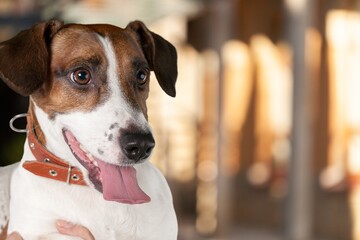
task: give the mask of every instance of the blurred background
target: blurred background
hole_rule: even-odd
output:
[[[172,42],[177,47],[179,73],[176,98],[172,99],[162,92],[156,81],[152,81],[151,92],[148,102],[149,116],[157,144],[152,160],[161,170],[169,181],[180,226],[179,239],[309,240],[314,239],[331,240],[360,239],[360,1],[356,0],[70,0],[61,1],[41,0],[0,0],[0,41],[8,39],[21,30],[41,21],[56,18],[69,22],[86,23],[109,23],[123,27],[130,21],[137,19],[144,21],[150,29]],[[0,82],[0,107],[2,111],[0,122],[0,150],[2,154],[0,165],[6,165],[17,161],[21,158],[24,135],[12,132],[8,126],[9,119],[16,114],[26,112],[28,100],[15,94]]]

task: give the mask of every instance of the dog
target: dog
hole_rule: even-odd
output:
[[[9,232],[16,231],[26,240],[39,239],[73,239],[56,233],[55,220],[64,219],[84,226],[89,229],[96,239],[160,239],[169,240],[177,238],[178,227],[170,189],[164,177],[157,168],[148,161],[155,143],[147,118],[146,98],[148,99],[150,71],[154,72],[161,88],[172,98],[176,95],[175,85],[177,77],[177,55],[175,47],[160,36],[152,32],[140,21],[131,22],[124,29],[112,25],[102,24],[85,25],[79,24],[65,24],[57,19],[37,24],[0,44],[0,78],[14,91],[24,96],[29,96],[29,108],[27,114],[27,136],[21,161],[11,173]]]

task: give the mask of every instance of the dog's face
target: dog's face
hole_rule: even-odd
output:
[[[167,94],[175,97],[175,83],[177,75],[176,52],[173,46],[159,36],[151,32],[140,22],[132,22],[124,29],[109,25],[64,25],[56,20],[45,23],[39,24],[4,43],[0,44],[0,78],[16,91],[25,96],[30,95],[31,103],[29,112],[40,126],[35,129],[38,136],[50,151],[81,168],[91,184],[99,191],[103,191],[102,180],[107,177],[101,175],[101,171],[109,166],[128,166],[148,160],[155,143],[147,119],[146,100],[148,96],[150,71],[154,71],[160,85]]]

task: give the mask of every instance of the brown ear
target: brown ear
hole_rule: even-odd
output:
[[[63,26],[62,22],[55,20],[51,20],[51,21],[40,23],[27,30],[21,32],[10,40],[0,43],[0,79],[16,92],[24,96],[27,96],[31,94],[41,86],[48,76],[48,71],[50,58],[49,47],[50,42],[54,34]]]
[[[177,77],[177,55],[175,47],[168,42],[160,36],[148,30],[144,24],[140,21],[135,21],[128,24],[126,28],[132,31],[136,34],[136,37],[141,46],[145,56],[149,64],[151,69],[155,72],[156,77],[162,89],[170,96],[175,97],[176,94],[175,85]]]

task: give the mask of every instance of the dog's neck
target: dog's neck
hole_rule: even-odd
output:
[[[38,130],[36,134],[33,119],[34,114],[29,113],[27,117],[27,127],[28,131],[27,138],[25,145],[24,156],[22,161],[22,165],[25,169],[34,174],[38,176],[60,181],[65,182],[68,184],[86,185],[82,172],[77,168],[72,166],[65,161],[56,156],[47,150],[43,144],[38,138],[37,133],[42,133],[41,129],[37,128]]]
[[[29,111],[28,109],[27,118],[28,124],[27,128],[32,130],[32,134],[36,136],[36,140],[49,152],[54,155],[58,158],[69,164],[79,167],[80,166],[76,165],[77,161],[71,153],[63,138],[60,128],[56,126],[56,121],[52,121],[50,117],[40,108],[37,105],[30,97]]]

